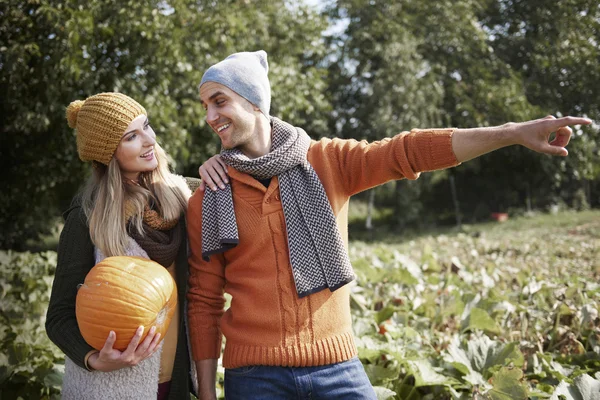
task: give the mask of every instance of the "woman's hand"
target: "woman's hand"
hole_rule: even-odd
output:
[[[217,190],[217,186],[223,190],[228,182],[227,171],[227,166],[221,159],[220,155],[216,155],[212,157],[199,167],[199,174],[202,180],[199,190],[205,190],[206,186],[215,191]]]
[[[143,342],[140,343],[143,333],[144,327],[140,326],[126,349],[122,352],[113,348],[116,338],[116,333],[111,331],[102,349],[97,353],[92,354],[88,360],[88,365],[93,369],[105,372],[109,372],[123,368],[137,365],[138,363],[152,355],[158,348],[161,334],[156,332],[156,328],[152,327]]]

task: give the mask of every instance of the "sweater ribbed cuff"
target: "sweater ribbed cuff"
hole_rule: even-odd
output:
[[[212,323],[202,318],[188,314],[190,330],[189,331],[190,342],[193,360],[198,361],[208,359],[220,359],[222,342],[222,335],[217,322]],[[215,326],[215,329],[207,330],[196,329],[195,327],[201,327],[204,326]]]
[[[427,151],[423,153],[426,156],[419,159],[419,165],[414,167],[419,171],[431,171],[453,167],[460,164],[457,159],[452,148],[452,136],[457,128],[449,128],[445,129],[413,129],[411,132],[411,139],[418,148],[426,149]]]

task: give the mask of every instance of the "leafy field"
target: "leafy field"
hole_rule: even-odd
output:
[[[351,244],[351,257],[359,280],[353,296],[354,324],[361,357],[373,384],[380,386],[381,398],[414,399],[578,399],[587,400],[600,399],[600,321],[598,314],[600,295],[600,215],[597,211],[522,218],[502,224],[488,224],[466,228],[463,233],[419,238],[403,244],[368,244],[357,242]]]
[[[598,315],[600,299],[600,211],[521,217],[504,223],[467,226],[460,232],[448,232],[442,235],[417,237],[403,242],[388,236],[374,243],[352,242],[350,246],[351,257],[358,279],[352,295],[352,308],[359,355],[381,399],[557,399],[600,400],[600,319]],[[46,399],[59,397],[63,356],[48,340],[43,329],[44,316],[56,260],[55,252],[21,253],[0,251],[0,398]]]

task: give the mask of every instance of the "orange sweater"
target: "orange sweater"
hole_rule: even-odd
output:
[[[353,337],[349,304],[350,284],[332,292],[327,289],[300,299],[296,292],[289,257],[286,230],[277,177],[273,178],[268,188],[250,176],[229,167],[240,244],[224,253],[211,256],[207,263],[201,257],[202,208],[203,192],[196,191],[190,200],[187,214],[189,242],[191,248],[189,301],[188,312],[193,358],[197,360],[220,358],[222,333],[227,337],[222,366],[229,368],[251,365],[316,366],[340,362],[350,359],[357,353]],[[312,142],[307,158],[320,178],[332,207],[341,234],[347,246],[347,220],[348,202],[351,195],[391,180],[405,178],[416,179],[419,172],[446,168],[458,164],[451,147],[452,129],[407,132],[372,144],[353,140],[325,139]],[[224,291],[232,296],[230,308],[224,312]]]

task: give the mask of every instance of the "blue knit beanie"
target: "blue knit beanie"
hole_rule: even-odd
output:
[[[232,90],[259,108],[264,115],[269,118],[271,95],[270,85],[268,77],[268,70],[267,53],[263,50],[253,52],[245,52],[235,53],[229,56],[225,59],[210,67],[203,75],[200,85],[201,86],[206,82],[214,82],[225,86]]]

